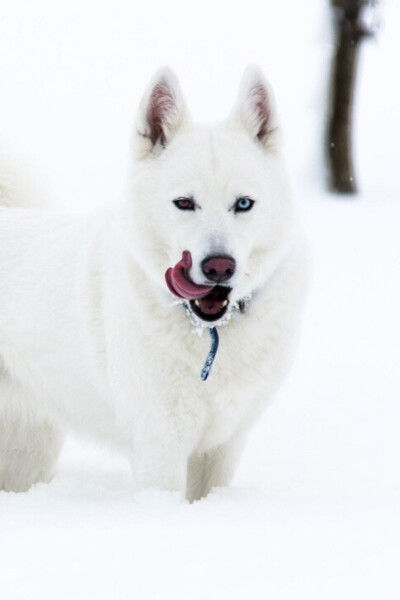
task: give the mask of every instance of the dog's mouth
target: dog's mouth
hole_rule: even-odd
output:
[[[169,268],[165,274],[165,280],[170,291],[179,298],[189,301],[190,306],[194,314],[202,320],[209,322],[217,321],[223,317],[227,311],[229,306],[229,295],[232,290],[230,287],[221,285],[199,285],[194,283],[190,278],[188,272],[192,265],[192,259],[189,251],[184,251],[181,259],[173,268]]]
[[[204,321],[210,321],[208,322],[216,321],[222,318],[228,310],[229,302],[229,295],[233,288],[217,285],[204,297],[194,300],[190,300],[190,304],[191,308],[196,315]]]

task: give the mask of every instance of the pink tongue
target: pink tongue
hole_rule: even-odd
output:
[[[211,292],[214,286],[205,286],[197,285],[186,278],[185,273],[192,265],[191,255],[189,251],[185,250],[182,255],[182,258],[174,267],[167,270],[165,274],[166,283],[170,291],[179,298],[190,299],[196,299],[203,298]]]

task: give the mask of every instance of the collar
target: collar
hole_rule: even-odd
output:
[[[222,318],[215,322],[209,323],[203,321],[194,313],[188,300],[183,300],[181,303],[197,333],[201,336],[204,330],[227,325],[235,313],[245,314],[249,308],[252,298],[252,294],[244,297],[234,303],[225,314]]]
[[[190,305],[190,301],[184,300],[181,303],[195,328],[195,332],[201,336],[205,328],[209,330],[211,346],[200,374],[200,380],[203,381],[207,380],[212,368],[214,360],[216,356],[219,345],[219,335],[217,329],[218,326],[223,326],[227,325],[235,312],[237,313],[244,314],[248,309],[252,298],[252,294],[241,299],[234,303],[223,317],[219,320],[210,324],[208,324],[203,321],[195,314]]]

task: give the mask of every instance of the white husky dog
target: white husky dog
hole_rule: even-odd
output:
[[[168,68],[157,73],[143,98],[136,127],[134,169],[124,203],[113,211],[93,216],[61,216],[45,211],[5,206],[0,209],[0,490],[26,491],[35,482],[48,482],[53,474],[66,430],[71,430],[109,443],[129,457],[137,489],[147,486],[180,491],[191,501],[205,496],[213,486],[226,486],[233,476],[247,433],[278,388],[290,366],[304,294],[306,254],[281,158],[279,129],[271,89],[257,68],[249,68],[245,73],[235,109],[225,123],[205,127],[192,125],[176,77]],[[219,349],[210,373],[219,332]]]

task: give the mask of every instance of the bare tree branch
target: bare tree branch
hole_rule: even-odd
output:
[[[352,124],[354,95],[360,42],[371,33],[362,20],[364,10],[373,4],[375,0],[330,0],[334,10],[335,39],[336,51],[333,63],[331,83],[331,88],[327,135],[327,156],[329,167],[329,186],[332,191],[343,193],[355,193],[357,189],[353,163],[352,142]]]

